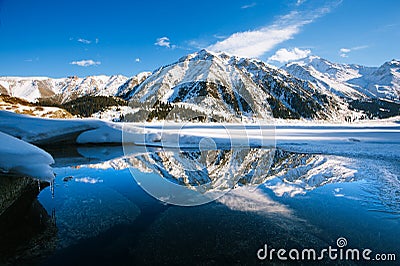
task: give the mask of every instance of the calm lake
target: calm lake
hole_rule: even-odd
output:
[[[245,150],[180,151],[176,150],[133,150],[126,157],[121,146],[109,147],[72,147],[68,149],[46,148],[56,159],[55,167],[56,178],[53,186],[45,187],[30,206],[29,216],[16,212],[15,217],[25,222],[14,234],[15,240],[23,232],[30,232],[30,239],[23,239],[5,254],[12,257],[9,262],[27,263],[32,261],[38,265],[172,265],[235,265],[269,263],[268,259],[262,261],[257,258],[257,252],[267,244],[270,249],[297,249],[312,248],[320,250],[329,246],[337,248],[337,239],[341,237],[347,240],[346,248],[371,249],[373,253],[396,254],[396,258],[400,259],[400,166],[398,158],[354,158],[320,154],[314,155],[256,148]],[[143,187],[143,180],[153,180],[156,184],[160,178],[177,185],[192,188],[202,186],[203,192],[222,189],[224,193],[204,204],[186,207],[170,204],[171,198],[154,199],[152,191]],[[331,261],[324,259],[325,264],[363,265],[366,261]],[[15,229],[15,222],[11,221],[0,230]],[[278,264],[289,264],[295,261],[280,261],[275,256],[272,261]],[[229,191],[230,182],[238,183]]]

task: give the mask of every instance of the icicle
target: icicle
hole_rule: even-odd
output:
[[[52,210],[51,216],[51,220],[54,226],[55,224],[56,226],[56,211],[54,207]]]
[[[52,198],[53,200],[54,198],[54,181],[53,179],[50,183],[50,187]]]

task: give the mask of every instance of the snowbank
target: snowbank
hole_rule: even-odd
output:
[[[122,131],[121,127],[114,126],[114,127],[109,124],[105,123],[101,124],[103,125],[99,125],[99,128],[83,132],[77,137],[76,142],[80,144],[97,143],[122,143]]]
[[[82,144],[89,143],[121,143],[122,139],[122,126],[115,123],[108,123],[103,121],[90,119],[44,119],[28,116],[13,113],[4,111],[0,111],[0,131],[33,144],[51,144],[59,142],[70,143],[78,143]]]
[[[83,123],[78,120],[69,120],[45,119],[22,115],[4,111],[0,111],[0,131],[30,143],[39,144],[46,144],[56,142],[71,140],[84,131],[96,128],[99,126],[94,123]]]
[[[0,132],[0,172],[8,174],[12,174],[33,177],[48,181],[50,181],[54,178],[54,174],[50,165],[54,163],[52,156],[43,150],[31,144]]]

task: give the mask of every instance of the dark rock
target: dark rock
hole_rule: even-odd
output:
[[[40,190],[50,185],[44,182],[39,182],[31,178],[23,177],[0,176],[0,265],[19,265],[34,264],[53,252],[56,246],[56,239],[57,229],[55,223],[55,215],[50,216],[37,199]]]

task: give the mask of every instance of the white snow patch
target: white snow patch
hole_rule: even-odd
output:
[[[47,181],[51,181],[54,177],[53,169],[49,166],[54,163],[52,156],[43,150],[33,145],[6,134],[0,132],[0,172],[8,174],[12,174],[32,177]]]

